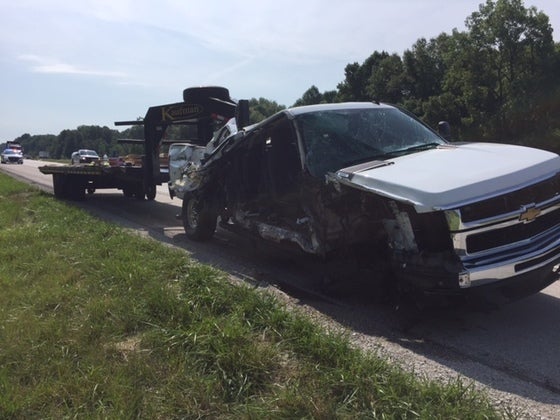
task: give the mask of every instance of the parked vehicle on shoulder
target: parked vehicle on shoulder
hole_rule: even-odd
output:
[[[199,241],[211,239],[218,224],[226,229],[283,246],[288,246],[323,259],[335,281],[343,285],[356,278],[366,278],[382,290],[429,295],[458,295],[479,294],[505,301],[535,293],[560,278],[560,158],[557,154],[528,147],[486,143],[451,143],[406,111],[390,105],[374,103],[342,103],[298,107],[284,110],[260,123],[246,127],[236,127],[234,119],[218,131],[206,146],[180,142],[170,147],[170,195],[183,199],[182,218],[187,237]]]
[[[87,149],[80,149],[80,150],[73,152],[71,156],[71,164],[78,164],[89,163],[99,161],[100,158],[96,151]]]
[[[23,164],[23,156],[21,151],[16,149],[5,149],[1,154],[0,161],[2,164],[11,163]]]

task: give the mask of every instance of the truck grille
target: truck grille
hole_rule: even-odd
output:
[[[528,270],[532,267],[560,256],[560,173],[539,183],[480,202],[466,205],[455,211],[448,212],[448,219],[455,251],[467,269],[507,264],[516,272]]]
[[[560,172],[553,177],[544,181],[513,192],[480,202],[468,205],[461,208],[461,218],[464,223],[467,223],[492,217],[517,211],[524,205],[531,203],[541,203],[554,197],[560,194]]]
[[[513,243],[525,241],[538,236],[547,231],[556,227],[560,227],[560,208],[537,218],[535,221],[528,223],[521,222],[501,228],[493,229],[480,233],[469,235],[467,238],[467,253],[471,254],[489,249],[501,247]]]

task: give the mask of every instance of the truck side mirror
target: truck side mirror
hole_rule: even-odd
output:
[[[438,124],[438,133],[445,139],[449,141],[450,141],[451,137],[451,129],[450,124],[446,121],[440,121]]]
[[[249,125],[249,115],[250,117],[249,108],[249,100],[239,100],[237,104],[236,111],[236,123],[239,130],[240,130],[244,127]]]

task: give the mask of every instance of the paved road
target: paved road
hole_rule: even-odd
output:
[[[415,315],[414,322],[405,316],[396,316],[393,308],[348,300],[340,300],[335,304],[303,296],[302,300],[360,334],[378,336],[453,369],[465,376],[499,390],[548,405],[558,405],[560,411],[560,281],[540,293],[525,299],[488,312],[456,310],[431,311]],[[150,236],[182,248],[202,262],[211,264],[256,284],[261,280],[284,286],[291,281],[312,287],[318,276],[315,268],[304,259],[255,249],[241,239],[220,230],[214,240],[204,244],[194,244],[186,239],[180,221],[174,217],[180,210],[180,201],[170,199],[165,185],[158,188],[156,200],[152,202],[127,199],[118,190],[105,190],[97,192],[78,205],[93,213],[105,217],[109,214],[113,220],[141,231]],[[1,165],[0,169],[52,192],[51,177],[41,174],[37,169],[42,163],[27,160],[23,165]],[[502,381],[480,369],[471,369],[474,365],[490,367],[516,380]],[[529,387],[518,387],[519,382],[527,383]],[[292,291],[296,295],[302,291]]]

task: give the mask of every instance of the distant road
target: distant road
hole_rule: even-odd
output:
[[[52,192],[52,177],[41,174],[37,168],[46,164],[47,162],[32,160],[24,160],[24,164],[20,165],[12,164],[4,164],[0,165],[0,169],[10,174],[15,177],[26,181],[38,186],[42,189]]]

